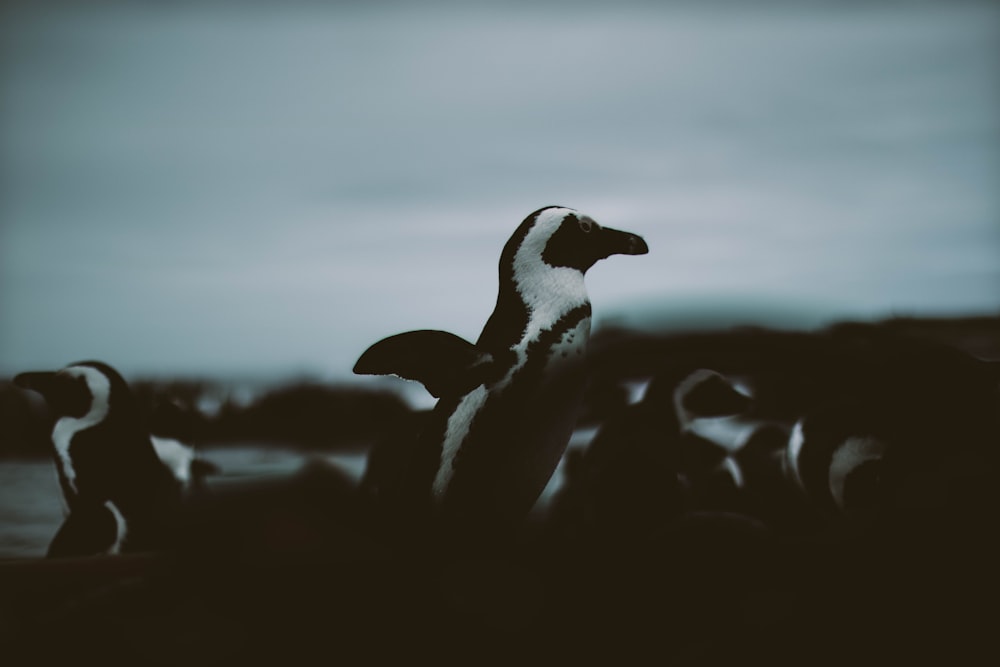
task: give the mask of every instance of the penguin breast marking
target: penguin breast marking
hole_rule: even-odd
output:
[[[565,360],[581,356],[585,353],[590,332],[591,322],[591,317],[584,317],[575,325],[565,330],[555,344],[551,346],[547,366],[560,363]]]
[[[501,395],[508,391],[516,391],[511,386],[517,384],[521,372],[528,368],[529,359],[536,355],[543,361],[538,364],[544,378],[558,375],[560,369],[578,361],[585,351],[590,329],[590,317],[586,316],[569,325],[547,349],[537,350],[530,348],[532,340],[523,340],[515,347],[516,361],[496,383],[491,385],[480,385],[463,397],[449,418],[443,439],[441,459],[433,485],[433,496],[439,500],[444,496],[454,473],[456,458],[462,446],[468,440],[477,418],[489,400],[501,400]],[[557,430],[571,429],[574,415],[570,413],[570,423],[560,424]],[[558,420],[562,413],[555,413],[553,417]],[[541,337],[536,337],[534,341],[540,341]]]
[[[442,449],[440,463],[436,473],[432,489],[433,495],[436,499],[440,500],[446,492],[454,472],[455,459],[462,444],[468,436],[476,416],[480,411],[489,397],[491,391],[484,385],[479,385],[461,399],[460,403],[449,418],[442,443]],[[509,376],[504,379],[509,382]]]

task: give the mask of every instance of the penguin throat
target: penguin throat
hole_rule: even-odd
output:
[[[586,290],[583,273],[576,269],[565,267],[553,267],[540,262],[536,255],[526,259],[522,257],[523,250],[515,257],[514,268],[514,286],[527,314],[527,321],[521,338],[519,347],[537,338],[542,331],[550,329],[568,313],[582,306],[589,306],[589,299]]]
[[[88,412],[81,417],[62,417],[55,424],[52,435],[52,441],[58,458],[57,462],[61,469],[67,484],[73,493],[77,495],[76,477],[70,451],[70,446],[76,434],[97,425],[105,419],[109,412],[111,387],[109,379],[100,371],[87,367],[75,367],[65,371],[74,376],[84,378],[91,393],[92,399]]]
[[[528,329],[523,336],[530,339],[540,331],[553,325],[561,316],[577,307],[588,303],[583,271],[572,267],[551,265],[544,261],[543,256],[548,243],[560,227],[547,219],[540,219],[528,232],[515,252],[512,262],[512,275],[514,286],[528,313]]]

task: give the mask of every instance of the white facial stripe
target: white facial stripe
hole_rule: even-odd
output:
[[[484,404],[490,393],[484,385],[480,385],[464,397],[449,418],[442,446],[441,459],[432,488],[434,497],[439,500],[443,497],[454,473],[453,466],[454,459],[462,443],[467,436],[475,415]]]
[[[828,483],[832,496],[839,507],[844,509],[844,484],[848,475],[856,468],[865,462],[881,459],[885,452],[886,447],[885,443],[872,437],[850,437],[834,453],[831,462],[828,475]]]
[[[52,440],[68,483],[74,493],[78,493],[75,481],[75,473],[69,451],[70,445],[75,434],[97,425],[107,416],[111,389],[110,382],[106,376],[95,368],[83,366],[74,366],[61,371],[73,377],[84,379],[92,396],[90,410],[81,417],[62,417],[56,422],[52,435]]]
[[[542,255],[548,242],[567,215],[577,213],[571,209],[553,208],[541,212],[522,242],[514,256],[513,271],[515,286],[528,310],[529,323],[519,348],[527,347],[526,341],[534,339],[543,330],[551,327],[565,314],[575,308],[589,303],[584,282],[584,275],[579,270],[567,267],[553,267],[542,261]]]

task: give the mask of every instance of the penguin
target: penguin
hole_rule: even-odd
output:
[[[185,495],[205,488],[205,481],[207,477],[221,474],[222,470],[217,464],[198,455],[193,446],[177,439],[151,434],[150,439],[158,457],[171,471],[174,476],[180,483]]]
[[[745,413],[751,406],[752,398],[739,389],[733,380],[715,371],[703,368],[690,373],[675,388],[672,396],[680,427],[678,443],[679,457],[679,471],[686,486],[688,511],[707,510],[734,510],[744,485],[743,471],[737,460],[723,444],[696,432],[696,420],[735,416]],[[658,377],[656,383],[663,382]]]
[[[48,403],[56,418],[51,437],[56,471],[67,516],[50,544],[47,554],[49,558],[140,551],[161,548],[167,544],[172,520],[181,500],[182,483],[158,456],[128,384],[115,369],[100,361],[81,361],[55,372],[28,372],[19,374],[13,379],[16,386],[38,392]]]
[[[201,456],[192,443],[196,442],[199,429],[203,419],[200,413],[192,407],[183,405],[176,400],[154,400],[147,420],[150,438],[157,455],[171,470],[175,477],[181,483],[185,497],[206,489],[206,478],[221,474],[222,470],[217,464]]]
[[[674,367],[659,373],[648,383],[641,400],[622,409],[603,423],[591,441],[567,468],[567,480],[557,495],[547,519],[549,533],[556,542],[585,542],[588,551],[605,549],[620,550],[635,546],[694,506],[699,507],[710,494],[701,485],[716,487],[726,471],[726,451],[720,446],[689,431],[690,424],[697,418],[727,416],[744,411],[750,399],[736,390],[726,378],[711,370]]]
[[[785,451],[784,466],[786,477],[810,506],[821,524],[884,525],[886,521],[909,520],[905,515],[926,517],[933,513],[957,514],[977,510],[984,504],[967,493],[968,488],[994,486],[986,481],[997,469],[996,443],[1000,389],[997,366],[948,345],[848,329],[840,334],[853,336],[850,341],[867,356],[868,368],[851,389],[811,409],[795,422]]]
[[[786,473],[785,459],[793,425],[778,421],[765,421],[755,426],[733,455],[742,472],[743,479],[742,498],[745,512],[760,519],[773,529],[783,534],[799,533],[811,526],[814,518],[803,499],[802,490],[792,485]]]
[[[353,369],[356,374],[390,374],[421,382],[430,393],[439,399],[420,434],[411,458],[393,489],[387,489],[381,500],[402,512],[402,523],[412,523],[414,510],[435,522],[448,535],[470,540],[511,534],[528,514],[557,466],[569,440],[578,415],[586,379],[584,357],[590,332],[592,311],[583,276],[597,262],[614,254],[639,255],[649,253],[646,242],[635,234],[605,227],[574,209],[550,205],[532,212],[516,229],[503,248],[499,263],[499,288],[495,307],[475,344],[447,332],[432,330],[412,331],[385,338],[369,347],[358,359]]]

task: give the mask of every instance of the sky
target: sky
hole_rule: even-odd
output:
[[[496,262],[507,238],[526,214],[554,203],[578,209],[605,225],[639,233],[651,246],[648,256],[608,258],[587,273],[596,324],[682,320],[691,307],[765,318],[778,309],[803,327],[844,316],[1000,314],[1000,7],[994,3],[851,2],[526,3],[196,3],[192,2],[4,3],[0,20],[0,375],[100,358],[130,375],[308,374],[341,379],[369,343],[404,330],[435,327],[475,340],[496,302]]]

